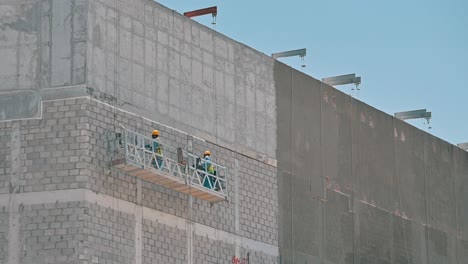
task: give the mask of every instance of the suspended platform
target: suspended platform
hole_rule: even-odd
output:
[[[120,159],[114,159],[113,163],[115,167],[131,175],[156,184],[160,185],[178,192],[184,193],[209,202],[217,202],[227,200],[227,168],[214,162],[209,161],[205,163],[199,157],[187,152],[181,148],[176,148],[144,136],[141,134],[127,130],[125,132],[119,140],[119,148],[122,155]],[[210,165],[214,170],[209,171]]]

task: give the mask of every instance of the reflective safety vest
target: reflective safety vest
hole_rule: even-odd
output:
[[[153,151],[158,154],[158,155],[163,156],[163,153],[162,148],[160,143],[156,141],[153,141]]]
[[[208,173],[209,172],[210,174],[214,174],[215,171],[214,168],[213,164],[211,163],[211,159],[208,155],[207,157],[205,157],[204,167]]]

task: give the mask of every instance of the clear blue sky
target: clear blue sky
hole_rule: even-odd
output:
[[[414,120],[410,123],[453,144],[464,142],[468,142],[468,0],[396,0],[390,1],[368,0],[329,0],[249,1],[245,0],[215,1],[211,0],[187,1],[163,0],[158,2],[180,13],[205,7],[218,6],[218,12],[216,30],[265,54],[307,47],[306,68],[300,68],[300,58],[285,58],[281,61],[318,79],[342,74],[355,73],[363,78],[360,93],[350,91],[350,86],[338,87],[342,91],[352,94],[360,100],[389,114],[396,112],[425,108],[432,112],[431,129],[429,130],[422,120]],[[211,27],[212,16],[193,18],[202,24]]]

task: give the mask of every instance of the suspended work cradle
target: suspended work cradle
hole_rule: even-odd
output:
[[[176,148],[152,139],[136,132],[125,129],[123,135],[119,134],[113,141],[109,141],[114,147],[116,155],[112,159],[113,166],[131,175],[142,179],[191,196],[210,202],[216,202],[227,200],[227,168],[210,160],[206,165],[201,158],[188,152],[182,148]],[[207,165],[212,165],[212,169],[210,174]],[[158,150],[154,150],[154,146],[158,146]]]

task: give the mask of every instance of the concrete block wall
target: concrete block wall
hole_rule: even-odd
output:
[[[5,156],[0,197],[0,206],[4,206],[5,213],[0,230],[6,230],[5,238],[7,247],[29,243],[25,248],[29,255],[23,255],[24,252],[13,252],[20,263],[35,263],[33,259],[39,259],[46,263],[60,263],[66,261],[78,263],[128,263],[134,261],[149,263],[161,257],[171,263],[185,263],[189,261],[204,261],[203,249],[197,248],[197,236],[209,239],[209,252],[223,252],[206,261],[228,261],[239,252],[256,252],[259,259],[276,259],[278,253],[277,200],[276,169],[265,163],[193,136],[181,131],[119,109],[91,98],[86,97],[43,102],[42,119],[1,122],[1,153]],[[193,199],[191,220],[188,213],[189,199],[186,195],[137,179],[109,166],[112,157],[107,152],[107,131],[121,131],[113,125],[123,124],[128,128],[149,134],[152,129],[160,129],[163,143],[184,147],[191,140],[195,152],[200,154],[206,149],[210,149],[219,163],[227,165],[229,172],[229,201],[212,204],[197,199]],[[67,237],[67,246],[73,244],[73,253],[57,250],[51,247],[52,234],[64,231],[47,231],[48,237],[30,241],[22,240],[23,234],[41,234],[54,223],[60,226],[63,220],[68,228],[78,228],[72,237]],[[155,255],[146,250],[150,246],[154,250],[155,236],[144,233],[151,227],[162,234],[165,244],[164,251]],[[54,217],[38,216],[37,212],[45,208],[53,210]],[[188,241],[192,241],[192,255],[188,256]],[[187,232],[193,229],[194,234],[190,240]],[[16,234],[16,240],[9,239],[11,234]],[[62,247],[65,241],[54,241]],[[78,210],[83,213],[74,213],[73,206]],[[223,236],[212,236],[220,231]],[[13,257],[6,256],[9,264]],[[35,240],[38,248],[31,246]],[[173,225],[173,221],[185,223]],[[70,203],[59,204],[69,199]],[[236,170],[235,159],[239,165]],[[191,224],[186,226],[187,218]],[[19,229],[14,228],[17,221]],[[65,211],[65,205],[71,207]],[[46,252],[52,253],[46,257]]]
[[[277,211],[277,186],[275,176],[275,168],[269,165],[218,146],[200,139],[192,138],[194,153],[200,155],[207,149],[211,150],[216,160],[227,167],[230,174],[228,183],[229,189],[230,203],[225,202],[213,205],[201,200],[195,200],[193,206],[193,220],[199,223],[230,232],[234,232],[234,176],[234,159],[239,161],[239,189],[240,223],[241,231],[240,235],[274,245],[277,240],[277,223],[276,219]],[[161,133],[160,137],[162,142],[175,147],[186,147],[190,135],[144,118],[139,117],[119,110],[95,100],[90,100],[88,108],[89,113],[92,117],[89,128],[91,134],[90,153],[91,161],[89,167],[91,175],[90,186],[92,190],[131,202],[136,202],[137,196],[137,183],[136,179],[108,166],[111,158],[107,153],[107,145],[106,131],[113,131],[116,123],[116,130],[120,132],[119,123],[129,129],[138,131],[149,136],[152,129],[159,129]],[[142,204],[147,207],[159,210],[181,217],[187,218],[187,196],[163,187],[145,182],[142,186]],[[115,123],[113,117],[115,113]]]
[[[182,230],[165,225],[152,221],[144,220],[143,225],[143,263],[153,263],[157,262],[168,263],[176,263],[178,264],[187,263],[187,245],[186,232]]]
[[[7,257],[8,251],[8,238],[9,218],[8,209],[6,206],[2,206],[1,208],[0,206],[0,263],[6,263],[8,256]]]
[[[102,263],[106,264],[115,263],[133,263],[135,254],[135,234],[134,230],[135,222],[135,217],[131,214],[114,210],[114,209],[97,205],[89,202],[85,202],[85,213],[84,220],[86,224],[82,231],[86,238],[79,242],[83,253],[79,255],[79,259],[85,261],[85,263]]]
[[[29,205],[20,206],[19,212],[20,216],[18,237],[9,237],[9,239],[16,239],[17,244],[17,248],[9,248],[8,254],[17,254],[18,259],[18,263],[83,263],[78,261],[80,253],[80,241],[84,241],[85,237],[83,230],[86,224],[83,218],[85,211],[83,204],[79,202],[59,203],[53,203]],[[12,259],[8,259],[5,263],[10,263]]]
[[[87,182],[86,177],[88,173],[85,163],[89,161],[89,153],[87,145],[89,140],[88,131],[84,129],[88,118],[74,98],[69,100],[44,102],[42,119],[7,122],[2,123],[0,133],[4,134],[0,150],[4,158],[0,176],[1,184],[0,193],[10,193],[10,188],[17,187],[20,192],[27,192],[46,191],[79,188],[84,188]],[[12,140],[12,135],[17,135],[17,140]],[[15,159],[17,162],[13,169],[12,163]],[[14,172],[14,179],[9,176]],[[13,179],[14,184],[10,184]]]
[[[206,263],[213,264],[217,263],[230,261],[233,255],[232,253],[233,251],[232,245],[222,242],[214,241],[206,237],[198,236],[194,236],[194,257],[195,263]]]
[[[9,191],[9,187],[10,169],[10,163],[8,158],[7,158],[10,154],[10,146],[11,142],[10,137],[11,132],[7,128],[7,123],[3,122],[4,123],[0,123],[0,192],[5,193]]]
[[[242,236],[258,240],[259,236],[261,241],[271,244],[276,245],[278,238],[278,197],[277,199],[278,187],[276,177],[276,168],[241,155],[239,160],[240,164],[239,175],[239,186],[241,186],[239,190],[240,222],[240,227]]]

